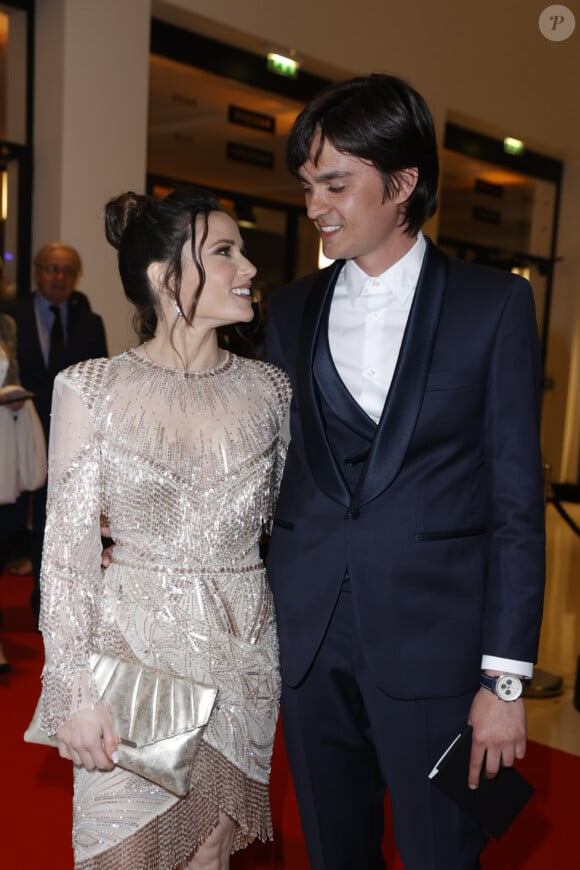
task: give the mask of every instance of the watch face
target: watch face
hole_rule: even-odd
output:
[[[522,695],[523,689],[522,681],[518,677],[511,675],[503,675],[497,679],[496,688],[496,692],[499,698],[505,701],[515,701]]]

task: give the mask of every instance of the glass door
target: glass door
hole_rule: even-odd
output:
[[[3,263],[3,284],[0,288],[0,299],[7,298],[29,291],[31,254],[30,216],[31,212],[31,180],[30,159],[25,149],[9,144],[0,142],[0,253]]]
[[[3,263],[3,284],[0,290],[2,294],[26,293],[30,291],[32,199],[32,149],[33,17],[34,3],[30,0],[10,3],[0,3],[0,253]]]

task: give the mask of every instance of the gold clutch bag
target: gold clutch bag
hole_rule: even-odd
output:
[[[178,796],[184,796],[189,790],[194,759],[217,696],[217,688],[194,682],[190,679],[160,671],[137,662],[124,661],[107,654],[96,653],[89,658],[97,689],[111,716],[119,739],[119,765],[159,785]],[[24,736],[26,742],[57,746],[56,738],[40,731],[40,703]]]

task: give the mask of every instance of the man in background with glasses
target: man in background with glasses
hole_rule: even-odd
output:
[[[82,271],[82,264],[78,252],[71,246],[63,242],[49,242],[39,249],[34,259],[34,272],[35,290],[31,295],[21,296],[4,305],[3,309],[13,317],[17,326],[18,359],[22,385],[35,393],[35,403],[48,443],[53,384],[56,374],[63,368],[86,359],[107,356],[107,347],[103,322],[100,316],[92,312],[86,296],[75,288]],[[34,584],[31,600],[32,611],[38,616],[40,599],[38,584],[44,532],[46,504],[46,487],[34,493],[30,552]]]

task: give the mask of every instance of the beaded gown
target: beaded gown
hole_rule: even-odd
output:
[[[216,824],[220,809],[237,821],[234,850],[256,838],[271,838],[268,781],[280,687],[273,603],[259,549],[260,535],[272,516],[287,445],[288,380],[281,371],[265,363],[228,354],[215,368],[200,372],[182,372],[153,362],[133,349],[110,359],[87,360],[62,372],[55,381],[51,429],[48,512],[43,559],[41,624],[46,652],[42,694],[43,728],[52,735],[71,712],[92,705],[98,698],[86,661],[92,651],[104,651],[218,686],[218,697],[196,759],[190,793],[181,799],[118,766],[108,773],[74,768],[73,835],[75,867],[90,870],[183,867]],[[116,543],[112,564],[102,573],[100,526],[105,518]]]

